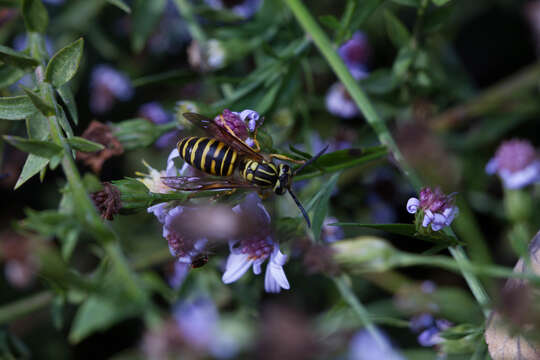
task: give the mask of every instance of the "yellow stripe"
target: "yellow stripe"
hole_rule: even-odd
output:
[[[216,175],[216,169],[215,171],[216,162],[215,158],[216,159],[218,158],[221,151],[224,146],[224,144],[223,142],[219,142],[217,147],[213,155],[213,159],[211,163],[211,174]]]
[[[223,174],[223,169],[226,157],[227,157],[228,153],[231,149],[230,147],[227,147],[227,149],[223,157],[220,168],[220,174]]]
[[[234,167],[235,162],[237,157],[237,152],[235,151],[233,151],[232,159],[231,160],[227,174],[227,176],[233,175],[232,174]]]
[[[199,138],[195,143],[192,149],[191,154],[190,163],[193,164],[195,159],[195,155],[199,144],[200,142],[205,140],[206,138],[202,137],[204,138]]]
[[[271,176],[273,175],[273,173],[263,170],[265,169],[259,168],[258,171]]]
[[[268,180],[263,178],[257,177],[255,177],[256,180],[270,184],[271,184],[271,181]]]
[[[249,167],[251,162],[253,161],[249,160],[248,159],[247,163],[246,163],[242,174],[243,178],[247,178],[247,171]]]
[[[181,153],[182,158],[185,159],[186,155],[186,150],[188,146],[187,146],[189,142],[194,138],[192,137],[190,137],[183,140],[182,149],[180,150],[179,148],[179,150]]]
[[[205,167],[206,157],[210,149],[211,145],[215,142],[216,142],[216,139],[210,139],[205,148],[203,151],[201,162],[201,166],[200,166],[204,171]]]

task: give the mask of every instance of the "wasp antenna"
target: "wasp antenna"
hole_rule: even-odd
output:
[[[306,167],[316,161],[319,157],[325,153],[329,146],[330,145],[326,145],[322,150],[298,168],[295,170],[294,175],[298,174],[299,173]]]
[[[291,196],[302,213],[307,223],[308,227],[311,227],[311,223],[308,215],[306,211],[300,202],[290,188],[289,187],[288,191]]]

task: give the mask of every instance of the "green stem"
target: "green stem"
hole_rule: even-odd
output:
[[[387,146],[389,150],[411,184],[418,191],[422,186],[422,182],[412,168],[408,165],[391,135],[386,125],[378,115],[373,106],[357,82],[352,76],[344,63],[333,48],[331,43],[326,35],[315,21],[307,9],[300,0],[284,0],[305,31],[310,36],[350,95],[366,119],[377,135],[381,143]],[[489,302],[487,295],[481,284],[477,278],[462,267],[462,273],[478,302],[483,306]],[[454,247],[449,249],[460,265],[468,262],[466,255],[461,247]]]
[[[193,38],[201,45],[206,42],[206,36],[204,32],[199,25],[197,21],[193,12],[193,9],[189,1],[185,0],[174,0],[177,7],[182,16],[185,20],[190,33]]]
[[[333,279],[343,298],[356,313],[364,326],[370,333],[376,342],[378,343],[379,347],[384,348],[387,346],[384,340],[370,318],[369,313],[352,291],[349,285],[349,280],[344,274],[340,277],[335,277]]]
[[[52,292],[48,291],[44,291],[1,307],[0,310],[0,324],[5,324],[11,321],[21,317],[29,314],[46,306],[50,304],[53,298]]]

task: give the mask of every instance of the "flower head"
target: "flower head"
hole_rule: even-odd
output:
[[[242,0],[238,1],[222,0],[205,0],[205,3],[213,9],[218,10],[228,9],[239,17],[243,19],[247,19],[251,17],[256,13],[260,6],[261,0]]]
[[[260,266],[269,258],[266,268],[265,277],[265,290],[268,292],[277,293],[284,289],[289,289],[290,287],[282,266],[286,263],[287,256],[280,252],[279,245],[272,239],[270,228],[270,216],[265,208],[256,194],[253,193],[246,196],[244,202],[234,208],[233,211],[240,215],[245,214],[253,222],[250,227],[240,238],[229,242],[230,254],[227,260],[225,271],[222,278],[223,282],[227,284],[234,282],[241,278],[252,267],[255,275],[259,275],[262,271]]]
[[[226,65],[227,55],[224,45],[218,39],[210,39],[201,46],[196,40],[193,40],[188,49],[188,61],[192,67],[201,71],[210,71],[217,70],[224,67]]]
[[[359,79],[365,76],[366,72],[366,64],[370,53],[369,44],[366,35],[359,31],[356,31],[352,37],[339,47],[338,52],[350,71],[354,78]]]
[[[408,200],[406,208],[408,212],[412,214],[417,213],[419,216],[423,215],[422,224],[423,227],[427,227],[431,224],[432,231],[439,231],[445,226],[449,226],[458,213],[458,208],[454,204],[455,201],[454,194],[446,195],[438,188],[434,190],[427,187],[420,190],[420,199],[415,198],[413,197]]]
[[[103,190],[95,192],[90,195],[95,205],[100,213],[102,218],[109,220],[113,220],[114,215],[118,214],[122,206],[120,196],[120,192],[118,188],[113,185],[109,182],[103,182]]]
[[[326,107],[329,112],[334,115],[344,118],[348,119],[356,117],[360,114],[359,110],[342,83],[336,82],[331,86],[326,95],[325,100]]]
[[[497,150],[494,157],[488,163],[485,170],[489,174],[497,174],[501,179],[505,188],[510,189],[516,189],[524,187],[532,183],[540,181],[540,159],[536,150],[528,141],[524,140],[513,139],[502,143]]]
[[[426,347],[430,347],[438,344],[443,341],[439,334],[443,331],[451,327],[452,323],[444,319],[435,319],[431,314],[423,313],[412,318],[410,322],[410,327],[413,332],[420,333],[418,337],[418,341],[420,345]]]
[[[77,152],[77,160],[83,161],[87,166],[91,167],[95,173],[99,173],[101,170],[105,161],[111,157],[119,155],[123,153],[124,149],[122,145],[114,135],[111,128],[107,125],[93,120],[81,136],[88,140],[104,145],[105,149],[95,152],[88,153],[86,152]]]
[[[354,335],[350,343],[349,355],[348,360],[369,360],[374,359],[397,360],[403,360],[404,358],[397,350],[393,348],[390,342],[382,332],[377,329],[375,331],[379,334],[378,339],[373,336],[368,330],[361,330]]]
[[[264,119],[256,111],[247,109],[244,110],[239,113],[225,109],[221,114],[215,117],[215,121],[218,125],[226,128],[230,130],[239,138],[244,141],[250,146],[254,146],[254,134],[258,127],[263,123]]]
[[[99,114],[105,113],[111,109],[116,99],[123,101],[129,100],[133,95],[133,88],[129,79],[126,75],[107,65],[98,65],[93,70],[91,75],[90,88],[91,92],[90,99],[90,107],[93,112]]]

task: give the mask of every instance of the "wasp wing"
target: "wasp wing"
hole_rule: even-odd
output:
[[[234,189],[236,188],[255,189],[258,187],[257,186],[246,182],[242,182],[228,179],[214,179],[197,177],[181,176],[176,177],[161,177],[161,180],[164,185],[177,190],[188,191],[221,190]]]
[[[200,114],[191,112],[187,112],[182,115],[193,124],[202,128],[211,136],[227,144],[237,151],[240,155],[244,155],[257,161],[265,161],[264,157],[253,149],[231,131],[228,129],[219,125],[213,120],[206,117]]]

